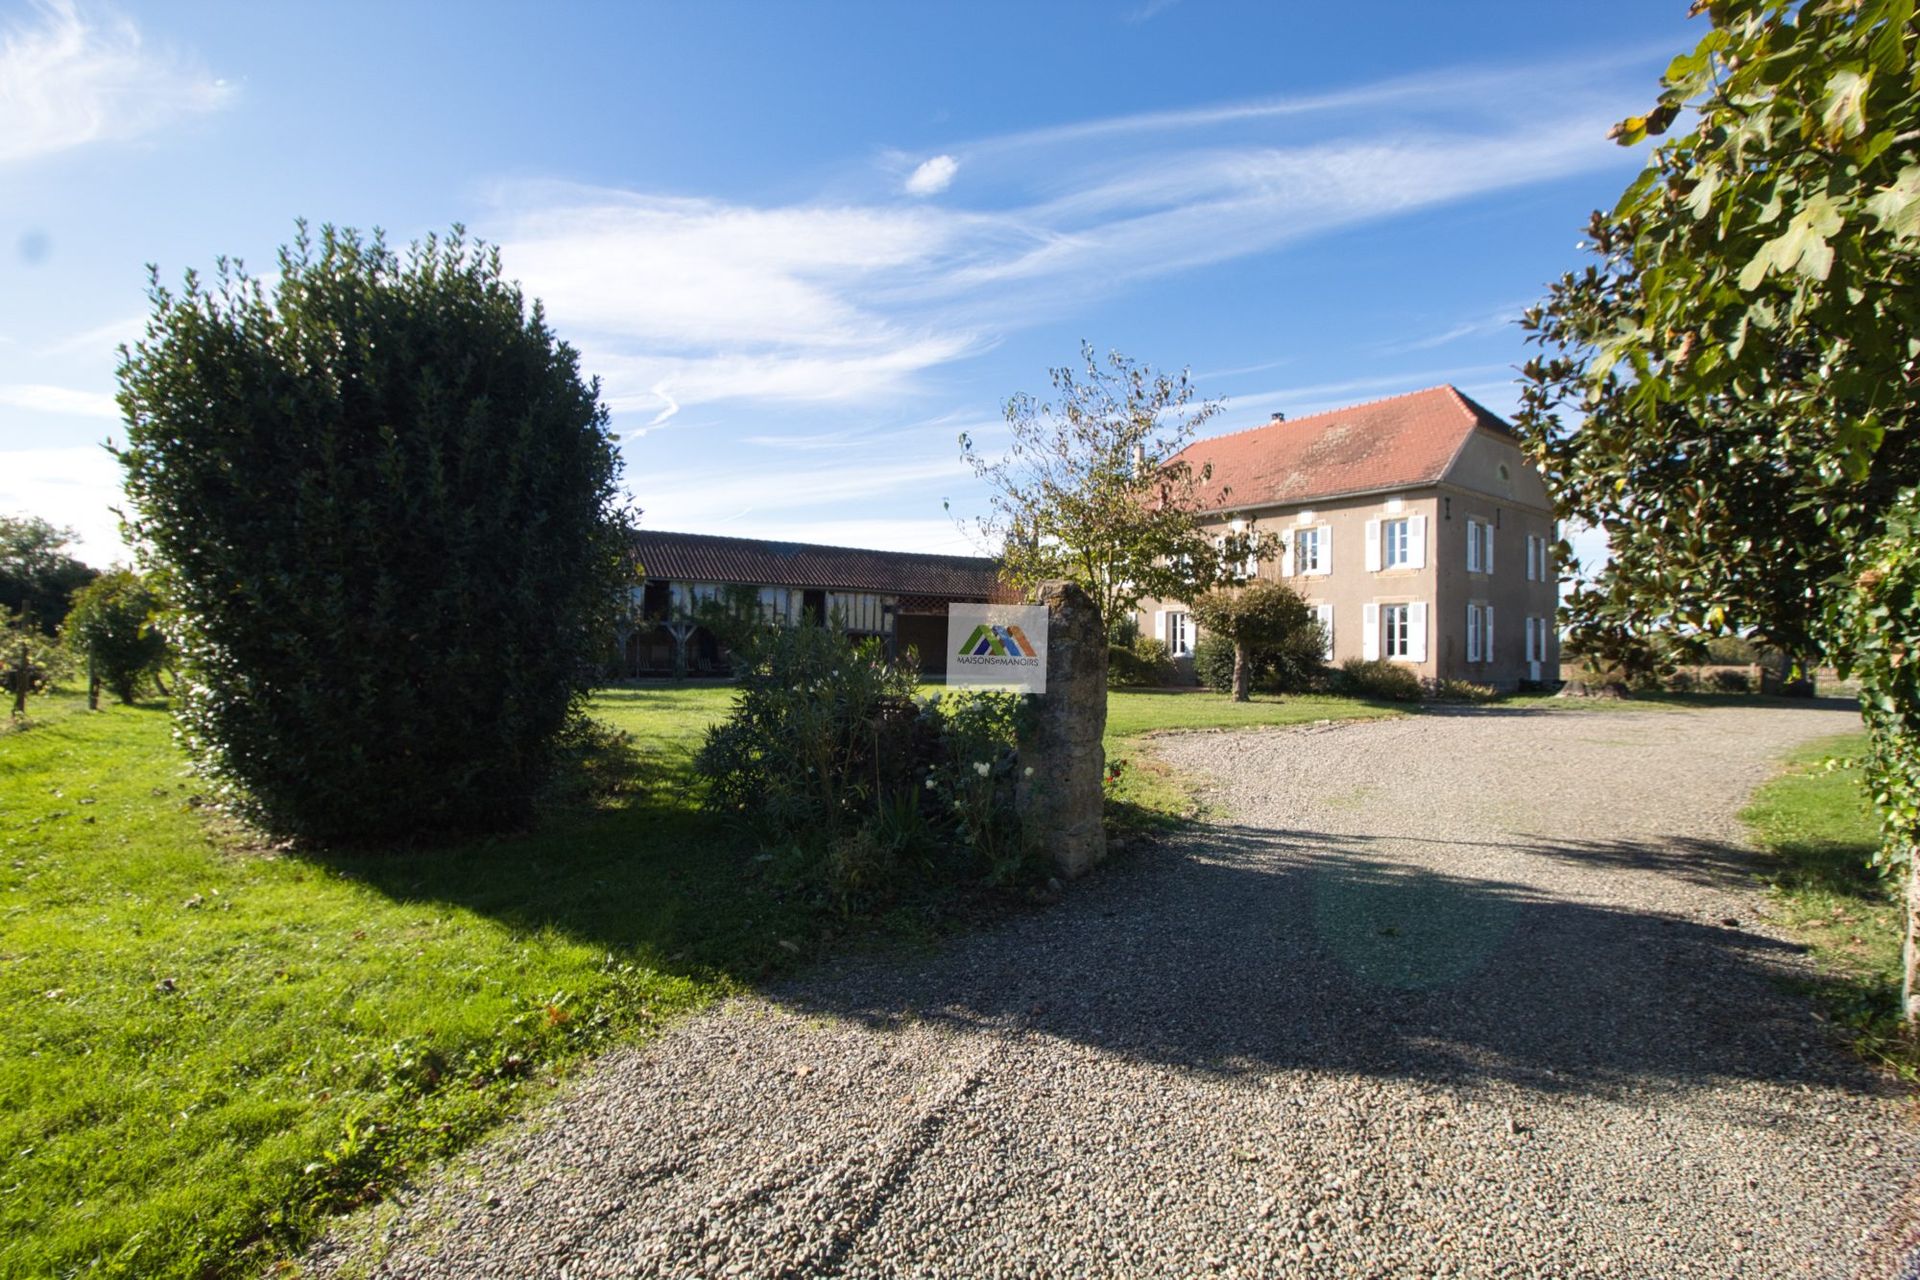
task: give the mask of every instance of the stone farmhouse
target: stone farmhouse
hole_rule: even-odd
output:
[[[720,598],[734,587],[751,590],[767,622],[840,626],[852,635],[878,637],[894,652],[917,649],[924,674],[944,675],[947,610],[951,602],[982,603],[999,595],[997,562],[989,558],[873,550],[673,532],[640,531],[631,544],[645,581],[634,589],[633,623],[620,638],[624,673],[630,676],[667,674],[674,671],[677,645],[686,643],[689,672],[720,675],[728,669],[727,656],[713,635],[684,621],[699,601]]]
[[[1284,555],[1250,567],[1258,577],[1288,580],[1310,602],[1330,637],[1329,661],[1382,658],[1407,665],[1423,678],[1463,679],[1504,689],[1557,677],[1555,522],[1543,479],[1522,453],[1512,427],[1452,386],[1442,386],[1197,441],[1180,456],[1196,468],[1212,464],[1206,492],[1227,491],[1228,506],[1210,514],[1222,534],[1231,526],[1282,534]],[[1196,632],[1184,602],[1145,601],[1136,617],[1144,634],[1162,638],[1178,660],[1190,665]]]

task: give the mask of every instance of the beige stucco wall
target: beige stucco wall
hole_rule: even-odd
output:
[[[1527,617],[1547,618],[1547,649],[1537,666],[1540,678],[1554,679],[1560,658],[1551,623],[1558,594],[1551,569],[1539,582],[1527,579],[1527,535],[1553,540],[1554,526],[1544,484],[1515,445],[1491,432],[1475,431],[1442,485],[1251,511],[1255,528],[1291,537],[1300,528],[1323,525],[1331,539],[1331,571],[1321,575],[1295,573],[1289,580],[1310,603],[1333,605],[1335,664],[1363,656],[1365,606],[1420,601],[1427,605],[1427,660],[1407,663],[1421,677],[1466,679],[1507,689],[1534,675],[1525,656]],[[1370,572],[1366,566],[1366,526],[1370,521],[1417,514],[1426,517],[1426,558],[1421,568]],[[1467,662],[1468,603],[1493,606],[1493,642],[1490,656]],[[1467,571],[1468,519],[1493,524],[1493,573]],[[1164,614],[1185,607],[1176,602],[1144,601],[1137,616],[1143,634],[1164,638]],[[1271,559],[1258,567],[1261,578],[1280,578],[1283,564]]]

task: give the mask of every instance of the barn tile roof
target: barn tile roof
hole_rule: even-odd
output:
[[[1511,426],[1449,384],[1196,441],[1179,455],[1196,469],[1211,462],[1213,475],[1201,490],[1210,499],[1224,488],[1231,490],[1223,507],[1242,508],[1294,503],[1386,489],[1415,487],[1440,481],[1472,431],[1481,426],[1512,437]]]
[[[989,558],[886,551],[686,533],[641,530],[632,537],[635,554],[648,579],[791,587],[987,600],[997,579],[997,562]]]

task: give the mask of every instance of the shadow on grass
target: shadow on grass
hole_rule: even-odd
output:
[[[1513,882],[1442,874],[1386,860],[1370,839],[1230,826],[1209,826],[1183,845],[1127,862],[1043,920],[1015,922],[907,970],[868,965],[838,980],[788,992],[784,998],[806,1010],[882,1026],[908,1016],[991,1030],[1023,1029],[1080,1043],[1114,1055],[1222,1076],[1278,1069],[1331,1071],[1462,1084],[1506,1082],[1546,1091],[1630,1092],[1652,1086],[1697,1087],[1727,1080],[1801,1081],[1874,1092],[1880,1080],[1843,1054],[1813,1051],[1824,1034],[1808,1005],[1781,984],[1806,975],[1799,947],[1726,923],[1598,905]],[[1537,856],[1671,873],[1704,854],[1706,864],[1683,874],[1712,881],[1751,873],[1730,848],[1542,841],[1523,850]]]

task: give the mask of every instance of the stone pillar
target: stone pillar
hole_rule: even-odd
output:
[[[1096,604],[1077,584],[1055,581],[1042,585],[1038,601],[1048,609],[1046,692],[1036,698],[1035,714],[1020,745],[1021,772],[1015,798],[1031,839],[1038,841],[1061,878],[1075,878],[1106,856],[1103,816],[1104,747],[1108,645]]]

